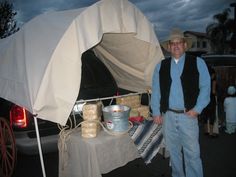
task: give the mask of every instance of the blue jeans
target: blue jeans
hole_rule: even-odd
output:
[[[200,156],[199,138],[199,134],[198,119],[190,117],[185,114],[181,114],[168,111],[163,115],[164,117],[163,128],[163,132],[165,140],[166,147],[170,154],[170,159],[172,170],[172,177],[203,177],[202,162]],[[183,155],[184,157],[184,166],[183,167]],[[184,171],[184,167],[185,166],[185,174]]]

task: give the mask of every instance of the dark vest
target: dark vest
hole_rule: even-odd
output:
[[[199,92],[199,73],[197,67],[197,62],[196,57],[190,55],[186,55],[183,71],[181,75],[181,80],[184,98],[184,103],[187,110],[191,109],[195,106]],[[160,105],[160,112],[165,113],[169,107],[169,98],[171,83],[172,82],[170,72],[171,62],[171,58],[167,58],[161,62],[160,73],[159,71],[160,87],[161,96]]]

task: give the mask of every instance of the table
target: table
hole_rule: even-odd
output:
[[[62,151],[59,151],[59,177],[101,177],[101,174],[104,174],[124,165],[133,160],[140,157],[137,149],[130,137],[128,133],[120,136],[114,136],[110,135],[103,131],[99,132],[96,138],[89,139],[81,137],[81,133],[82,132],[78,131],[71,134],[67,141],[63,142],[59,138],[59,143],[64,143],[66,148]]]

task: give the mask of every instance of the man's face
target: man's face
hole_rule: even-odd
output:
[[[174,58],[179,59],[183,54],[187,48],[187,44],[185,40],[184,42],[184,40],[180,38],[176,38],[176,39],[170,41],[168,45],[168,47],[169,51]]]

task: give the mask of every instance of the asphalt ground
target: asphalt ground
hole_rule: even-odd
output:
[[[236,133],[230,135],[225,133],[222,128],[220,130],[219,137],[214,139],[204,135],[203,126],[200,122],[199,126],[200,128],[200,140],[201,156],[203,163],[204,177],[236,177]],[[161,155],[159,153],[152,161],[149,165],[145,165],[143,160],[140,158],[130,162],[124,166],[116,169],[106,174],[102,174],[102,177],[171,177],[171,169],[169,165],[169,158],[165,158]],[[13,177],[43,177],[42,173],[39,157],[38,155],[34,156],[24,156],[19,153],[16,168]],[[58,153],[52,153],[44,155],[45,167],[47,177],[58,177]]]
[[[201,156],[203,164],[204,177],[236,177],[236,133],[230,134],[225,133],[223,128],[219,128],[219,136],[216,138],[211,138],[208,136],[204,135],[202,122],[199,123],[200,133],[199,139],[201,151]],[[115,170],[107,174],[101,175],[104,177],[171,177],[171,169],[169,163],[169,158],[165,158],[159,154],[152,160],[152,163],[148,165],[145,165],[142,159],[137,159],[131,162],[126,165]]]

